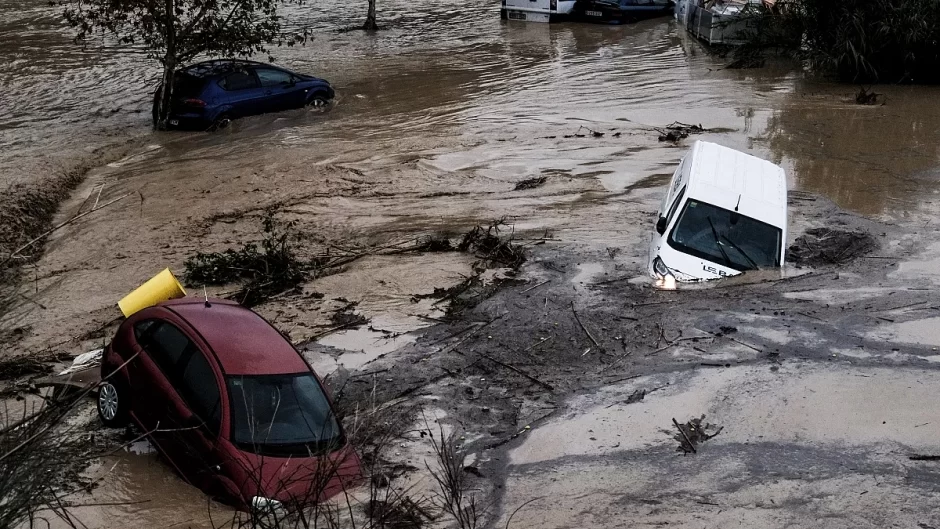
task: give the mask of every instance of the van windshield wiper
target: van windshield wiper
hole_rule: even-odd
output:
[[[716,229],[710,216],[708,216],[707,219],[710,225],[713,236],[715,243],[722,255],[726,263],[726,265],[731,266],[732,262],[727,254],[724,249],[720,241],[720,237]]]
[[[730,245],[746,259],[750,262],[754,270],[759,270],[759,265],[741,248],[729,238],[727,236],[721,235]]]

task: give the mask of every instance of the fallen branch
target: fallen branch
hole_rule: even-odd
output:
[[[597,340],[593,336],[584,325],[581,321],[575,309],[574,302],[573,300],[571,303],[571,308],[576,320],[579,325],[595,346],[601,347]]]
[[[691,440],[683,429],[679,424],[675,418],[672,418],[672,422],[679,431],[682,436],[690,448],[693,453],[698,453],[694,445]]]
[[[909,459],[913,461],[940,461],[940,455],[932,455],[917,454],[909,456]]]
[[[556,389],[551,385],[511,365],[496,359],[484,353],[479,353],[482,357],[506,368],[525,377],[535,383],[553,392]]]
[[[550,280],[546,280],[544,281],[524,290],[520,293],[526,293],[537,288],[550,282]]]

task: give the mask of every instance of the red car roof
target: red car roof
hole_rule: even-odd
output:
[[[194,298],[185,298],[159,304],[174,312],[184,319],[198,332],[214,351],[226,375],[267,375],[311,372],[309,367],[290,343],[269,323],[251,310],[229,301],[210,299],[210,306],[206,306],[205,301]]]

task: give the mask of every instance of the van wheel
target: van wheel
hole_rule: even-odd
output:
[[[329,106],[329,100],[326,94],[322,92],[317,92],[311,96],[306,105],[308,108],[321,110]]]
[[[231,119],[228,114],[221,114],[212,124],[207,131],[211,132],[215,132],[227,128],[231,123]]]
[[[107,427],[119,427],[123,426],[127,423],[129,402],[126,389],[119,381],[115,380],[114,381],[106,380],[99,385],[97,404],[97,410],[103,424]]]

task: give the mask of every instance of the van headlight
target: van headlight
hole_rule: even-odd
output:
[[[653,262],[653,266],[654,272],[658,275],[660,279],[664,278],[667,276],[672,276],[673,274],[660,258],[661,257],[656,257]]]
[[[261,515],[276,515],[279,517],[284,516],[286,513],[283,503],[277,500],[267,498],[260,496],[254,496],[251,501],[251,507],[254,512]]]
[[[677,287],[677,282],[676,278],[672,272],[659,257],[656,257],[653,262],[653,267],[656,277],[654,284],[654,287],[661,290],[675,290]]]

